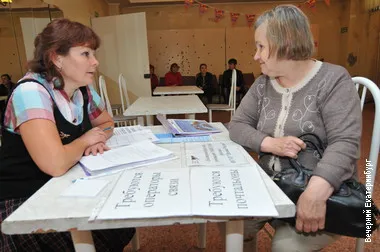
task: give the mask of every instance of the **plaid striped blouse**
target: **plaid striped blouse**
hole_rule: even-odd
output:
[[[52,82],[48,82],[38,74],[28,72],[22,79],[35,79],[44,85],[44,87],[35,82],[26,82],[17,86],[9,99],[8,105],[5,112],[4,122],[4,126],[8,131],[19,134],[19,126],[23,123],[33,119],[44,119],[49,120],[55,123],[53,111],[53,100],[66,120],[72,124],[77,125],[81,123],[83,119],[83,96],[79,89],[75,91],[71,99],[67,95],[64,90],[55,89]],[[104,103],[91,85],[87,85],[87,89],[89,98],[88,111],[89,117],[91,121],[97,118],[102,113],[105,108]]]

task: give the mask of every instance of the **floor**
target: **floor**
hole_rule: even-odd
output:
[[[156,252],[160,251],[171,252],[191,252],[195,251],[214,252],[224,251],[224,246],[216,224],[210,223],[207,226],[207,245],[206,249],[199,249],[196,247],[197,241],[197,225],[183,225],[159,227],[140,228],[140,238],[141,252]],[[358,163],[358,170],[361,181],[364,181],[365,158],[368,158],[371,138],[373,125],[374,110],[374,104],[366,104],[363,113],[363,130],[361,150],[361,158]],[[323,250],[323,252],[330,252],[335,251],[344,252],[355,251],[355,238],[343,237],[336,242]],[[258,235],[258,247],[257,251],[270,252],[271,250],[269,235],[262,230]],[[376,231],[372,237],[372,243],[365,243],[365,251],[372,252],[380,252],[380,231]],[[230,118],[228,112],[214,112],[213,117],[214,121],[228,122]],[[380,205],[380,186],[376,186],[373,198],[379,207]],[[207,120],[207,114],[198,114],[197,119]],[[376,177],[377,184],[379,184],[380,178],[380,169]],[[126,251],[132,251],[130,245],[126,249]],[[271,228],[267,225],[269,230],[272,232]]]

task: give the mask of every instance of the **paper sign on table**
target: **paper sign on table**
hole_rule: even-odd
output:
[[[196,216],[257,216],[261,217],[266,216],[278,216],[278,213],[256,167],[239,167],[191,168],[191,174],[192,214]]]
[[[191,201],[189,181],[189,169],[155,170],[146,170],[128,170],[124,171],[104,205],[97,215],[97,219],[113,219],[136,218],[149,218],[171,216],[187,216],[191,214]]]
[[[206,143],[185,143],[185,148],[186,162],[188,166],[231,166],[242,165],[249,164],[245,156],[242,152],[245,151],[242,147],[232,142],[210,142]]]

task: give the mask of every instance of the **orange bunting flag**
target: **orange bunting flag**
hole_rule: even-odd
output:
[[[330,0],[325,0],[326,5],[329,6],[330,6]]]
[[[184,1],[185,3],[185,7],[188,8],[192,6],[194,2],[194,0],[186,0]]]
[[[247,14],[246,17],[248,26],[251,27],[252,27],[253,23],[255,19],[255,15],[253,14]]]
[[[310,0],[306,1],[306,5],[307,3],[309,7],[312,8],[316,7],[316,0]]]
[[[199,4],[199,10],[200,14],[204,14],[208,9],[208,6],[204,4]]]
[[[217,22],[221,20],[224,16],[224,10],[221,10],[215,9],[215,22]]]
[[[237,21],[240,15],[240,13],[230,13],[232,25],[234,25]]]

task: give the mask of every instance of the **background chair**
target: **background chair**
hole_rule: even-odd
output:
[[[128,117],[121,114],[122,115],[114,115],[112,109],[108,96],[106,85],[105,81],[104,76],[101,75],[99,78],[99,88],[102,100],[104,101],[106,108],[107,112],[110,114],[114,121],[116,126],[118,127],[123,126],[136,125],[138,124],[137,119],[137,117]],[[123,89],[122,88],[122,84],[119,83],[119,89]],[[122,108],[124,100],[122,97]],[[120,93],[123,93],[122,90],[120,90]],[[119,77],[119,82],[121,79],[119,75]],[[125,86],[125,91],[127,91],[126,87]],[[124,107],[123,110],[124,112]]]
[[[195,86],[196,84],[196,80],[195,76],[182,76],[183,86]]]
[[[246,91],[248,91],[250,87],[251,87],[255,80],[255,78],[253,72],[251,73],[243,73],[243,77],[245,85],[245,87],[244,87]]]
[[[229,100],[228,104],[207,104],[207,106],[209,113],[209,122],[212,122],[212,111],[216,110],[225,111],[231,111],[231,118],[235,112],[236,108],[236,85],[237,77],[236,70],[233,70],[232,75],[231,92],[230,90]]]
[[[376,84],[370,80],[366,78],[362,77],[354,77],[352,79],[355,84],[357,90],[359,90],[359,86],[361,85],[363,86],[362,91],[360,96],[361,98],[361,110],[363,110],[364,104],[366,97],[367,89],[369,90],[373,97],[375,105],[375,114],[372,135],[370,150],[369,156],[369,160],[373,166],[374,170],[371,174],[370,181],[371,185],[370,190],[371,195],[372,195],[375,182],[377,164],[379,152],[380,140],[380,91]],[[364,251],[364,239],[357,239],[356,246],[356,252]]]
[[[223,95],[222,92],[221,88],[221,84],[222,83],[218,82],[216,75],[213,75],[212,81],[213,93],[212,100],[213,104],[219,103],[220,104],[222,100]],[[218,101],[219,102],[214,102],[214,100],[217,99]],[[215,97],[215,99],[213,98]]]

